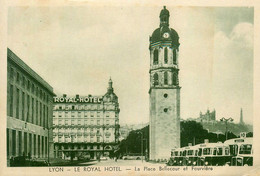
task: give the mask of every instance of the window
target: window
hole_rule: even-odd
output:
[[[173,72],[172,79],[172,83],[173,85],[177,85],[177,75],[174,73]]]
[[[97,125],[100,125],[100,120],[97,120]]]
[[[38,116],[38,101],[36,99],[36,124],[39,125]]]
[[[13,79],[14,73],[14,69],[12,67],[10,73],[10,78]]]
[[[20,80],[20,75],[18,71],[17,73],[17,79],[16,80],[18,84]]]
[[[20,106],[19,101],[20,93],[18,87],[17,89],[17,93],[16,98],[17,96],[16,107],[16,118],[19,119],[19,113],[20,107],[19,109]]]
[[[167,64],[168,62],[168,51],[167,46],[164,50],[164,63]]]
[[[76,109],[75,108],[75,106],[72,106],[72,110]]]
[[[158,64],[158,51],[159,50],[155,49],[153,55],[154,53],[154,57],[153,64],[156,65]]]
[[[168,108],[164,108],[164,112],[167,113],[168,112]]]
[[[164,84],[167,85],[168,85],[168,73],[166,72],[164,72]]]
[[[12,116],[13,116],[13,85],[10,84],[10,110],[9,115]]]
[[[203,151],[203,155],[210,155],[210,148],[204,148]]]
[[[154,82],[154,86],[159,85],[158,74],[156,72],[153,76]]]
[[[32,93],[34,93],[35,88],[33,83],[32,85]]]
[[[23,75],[22,82],[22,86],[25,87],[25,81],[26,83],[25,78]]]
[[[176,59],[177,61],[176,57],[177,59],[176,55],[176,51],[177,50],[173,49],[173,64],[177,64]]]
[[[106,112],[106,117],[109,117],[109,112]]]
[[[100,142],[100,137],[97,137],[97,142]]]
[[[97,112],[97,117],[100,117],[100,112]]]
[[[84,112],[84,117],[87,117],[88,116],[88,112]]]
[[[222,155],[223,151],[223,149],[221,148],[217,148],[217,155]]]
[[[22,92],[22,120],[24,120],[24,116],[25,104],[25,94],[26,93]]]
[[[244,144],[242,145],[241,145],[239,150],[239,154],[251,154],[252,146],[252,144]]]
[[[32,98],[32,123],[34,123],[34,98]]]
[[[90,115],[92,117],[94,117],[94,112],[91,112]]]
[[[28,79],[27,86],[29,92],[30,90],[30,81]]]
[[[78,112],[78,117],[81,117],[81,112]]]
[[[168,94],[166,92],[164,95],[164,98],[167,98],[168,96]]]

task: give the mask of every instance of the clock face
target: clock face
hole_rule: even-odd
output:
[[[164,38],[168,38],[169,37],[169,33],[164,33],[163,36]]]

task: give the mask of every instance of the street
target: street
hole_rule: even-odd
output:
[[[103,160],[99,162],[97,161],[95,161],[83,163],[76,164],[79,166],[88,166],[92,165],[99,166],[164,166],[167,164],[161,163],[152,163],[144,161],[143,162],[140,160],[117,160],[117,163],[116,161],[112,159],[107,159],[109,160]]]

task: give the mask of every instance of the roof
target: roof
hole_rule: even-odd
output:
[[[178,46],[179,46],[179,37],[177,33],[174,29],[167,27],[164,26],[164,27],[157,28],[153,33],[150,39],[151,44],[152,43],[160,41],[172,41],[172,43]],[[168,38],[164,38],[163,35],[165,33],[169,33],[169,37]]]
[[[33,78],[49,91],[51,93],[54,95],[56,95],[53,92],[53,88],[40,76],[33,70],[24,62],[13,52],[8,48],[7,47],[8,52],[7,50],[7,59],[12,61],[17,65],[25,72]]]

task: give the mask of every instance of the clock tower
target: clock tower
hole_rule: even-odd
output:
[[[150,68],[149,72],[150,76],[150,88],[149,92],[150,104],[150,143],[150,160],[169,159],[172,149],[180,147],[180,90],[178,74],[179,75],[178,61],[179,43],[179,37],[176,31],[169,27],[169,20],[170,14],[164,5],[164,7],[160,13],[160,26],[155,30],[150,38],[150,43],[149,47],[150,53]]]

